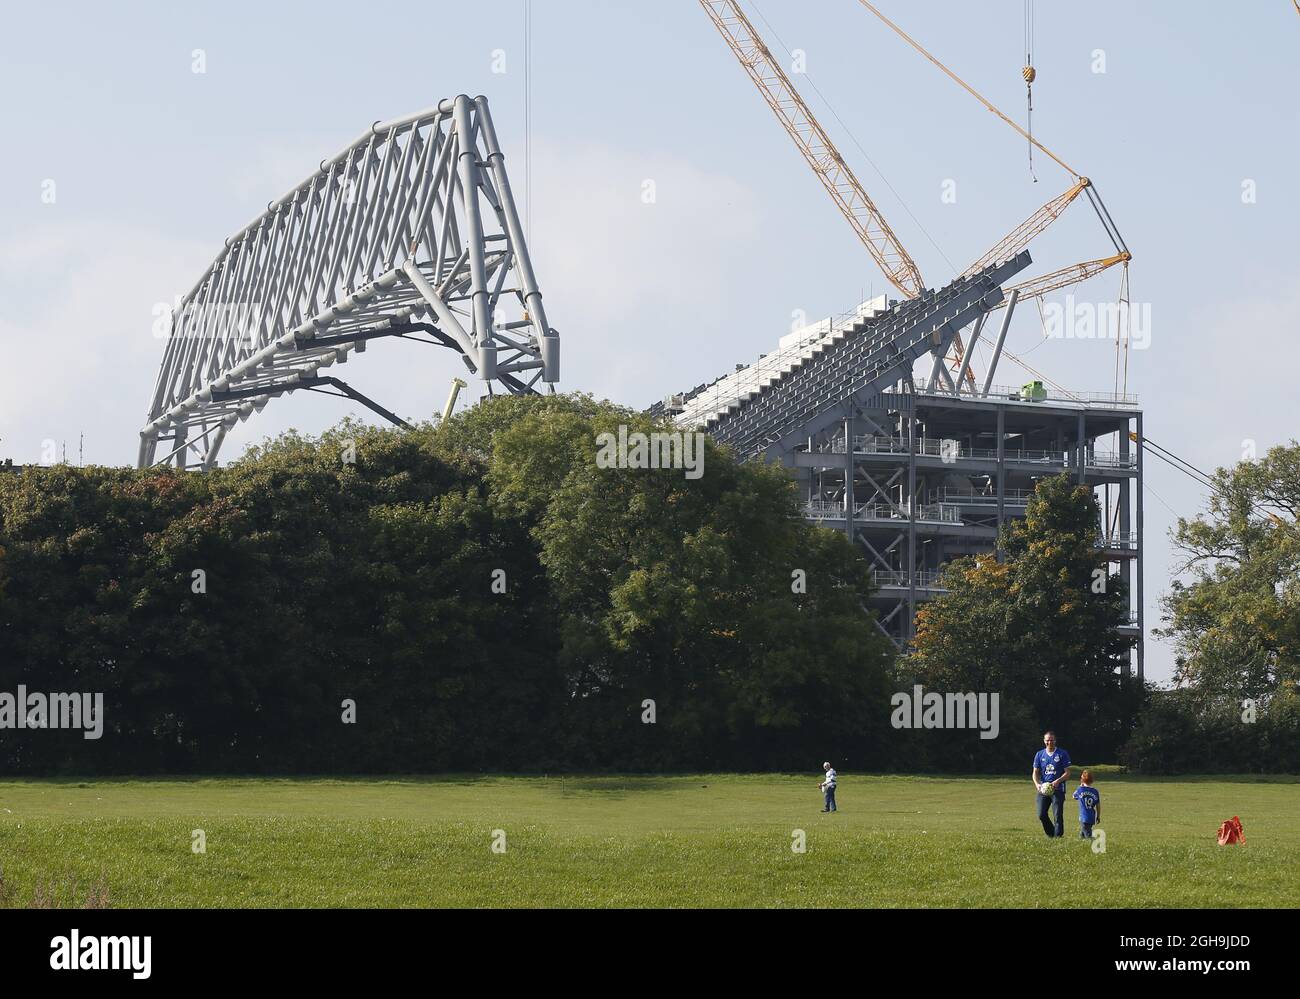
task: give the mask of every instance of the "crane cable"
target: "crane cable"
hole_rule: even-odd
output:
[[[1033,149],[1034,143],[1032,129],[1032,85],[1036,78],[1036,71],[1033,65],[1032,53],[1033,43],[1033,0],[1025,0],[1024,13],[1024,31],[1026,58],[1026,63],[1022,71],[1022,76],[1026,83],[1027,103],[1027,116],[1028,162],[1031,177],[1036,184],[1037,180],[1033,167]]]
[[[1129,285],[1129,266],[1126,260],[1123,265],[1123,269],[1117,303],[1116,332],[1117,339],[1116,346],[1115,394],[1122,396],[1127,396],[1128,369],[1130,356],[1129,343],[1131,336],[1131,305]]]
[[[1148,437],[1142,437],[1140,441],[1143,446],[1151,449],[1149,453],[1191,478],[1199,484],[1225,500],[1231,501],[1233,498],[1226,488],[1220,485],[1215,478],[1169,450],[1154,442]],[[1248,501],[1249,509],[1280,526],[1284,526],[1285,522],[1274,513],[1261,504]],[[1138,434],[1130,432],[1128,436],[1133,442],[1139,442]]]
[[[805,71],[801,75],[818,97],[863,157],[899,203],[905,212],[951,269],[956,270],[955,266],[943,250],[913,212],[907,203],[891,183],[838,113],[829,100],[816,85],[809,74]],[[769,33],[793,61],[793,52],[773,27],[754,0],[750,0],[750,5]]]
[[[1030,142],[1032,146],[1050,158],[1077,180],[1081,175],[1040,142],[1032,137],[1020,126],[969,85],[887,17],[868,0],[859,0],[859,2],[912,47],[1010,127]]]

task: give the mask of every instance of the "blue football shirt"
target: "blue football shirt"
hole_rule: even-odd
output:
[[[1100,800],[1100,791],[1086,785],[1080,785],[1073,794],[1074,798],[1079,801],[1080,815],[1080,822],[1086,824],[1094,824],[1096,820],[1096,815]]]
[[[1040,750],[1036,753],[1033,766],[1039,771],[1042,781],[1056,781],[1070,765],[1070,758],[1067,752],[1058,746],[1054,752],[1048,753],[1046,749]],[[1063,789],[1058,789],[1058,793],[1063,793]]]

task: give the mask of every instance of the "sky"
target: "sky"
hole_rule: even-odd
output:
[[[153,336],[154,308],[189,289],[228,237],[375,121],[401,116],[459,93],[487,95],[528,229],[535,270],[564,350],[561,387],[640,407],[752,361],[798,323],[847,310],[889,287],[694,0],[532,0],[531,93],[525,94],[524,0],[399,3],[227,3],[9,4],[0,15],[0,315],[0,457],[35,464],[53,452],[100,465],[133,463],[164,345]],[[1140,399],[1148,438],[1208,471],[1297,438],[1293,344],[1300,329],[1298,210],[1300,19],[1291,0],[1099,1],[1087,6],[1035,2],[1034,136],[1097,186],[1133,254],[1130,296],[1146,328],[1130,354],[1126,387]],[[791,74],[933,288],[944,284],[1071,180],[1040,153],[1031,178],[1026,144],[853,0],[744,0],[746,11]],[[1025,119],[1023,0],[877,0],[882,11],[1018,122]],[[1007,348],[1071,391],[1113,392],[1116,382],[1113,341],[1043,337],[1051,307],[1096,308],[1117,298],[1119,269],[1017,311]],[[371,349],[347,380],[402,415],[424,418],[440,410],[459,363],[447,353],[396,341]],[[1176,560],[1167,532],[1205,507],[1206,489],[1152,459],[1146,490],[1146,621],[1153,627]],[[303,393],[277,402],[230,434],[222,459],[291,426],[314,434],[349,414],[374,419],[345,400]],[[1035,274],[1114,252],[1082,199],[1032,247]],[[1148,636],[1147,676],[1169,679],[1172,650]],[[1004,360],[996,380],[1014,385],[1031,377]]]

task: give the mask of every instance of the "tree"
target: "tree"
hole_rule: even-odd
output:
[[[794,485],[785,470],[757,463],[741,463],[706,440],[701,477],[689,479],[681,469],[599,468],[595,458],[598,434],[665,432],[669,427],[623,409],[581,399],[538,406],[494,437],[490,480],[498,507],[528,521],[549,581],[560,638],[559,665],[599,750],[592,760],[618,760],[627,766],[795,766],[837,744],[864,754],[887,718],[887,671],[893,652],[862,609],[871,587],[864,565],[840,534],[809,526],[798,517]],[[640,723],[642,704],[654,700],[657,720],[652,728]]]
[[[668,425],[583,395],[492,399],[442,425],[399,431],[346,423],[314,439],[290,432],[205,475],[153,470],[51,468],[0,477],[0,690],[103,692],[108,730],[97,744],[74,732],[0,737],[0,764],[11,772],[336,772],[801,766],[829,754],[867,761],[887,717],[889,649],[861,608],[870,590],[864,566],[842,536],[807,525],[796,515],[793,484],[782,469],[743,463],[708,444],[703,477],[688,480],[681,469],[598,468],[595,434],[620,426],[665,433]],[[655,725],[643,724],[646,700],[656,701]]]
[[[1173,535],[1175,547],[1185,559],[1179,570],[1187,579],[1175,579],[1163,603],[1165,627],[1157,633],[1175,641],[1177,681],[1205,695],[1263,700],[1300,680],[1300,497],[1300,444],[1272,448],[1260,462],[1243,462],[1230,470],[1216,470],[1208,512],[1190,520],[1180,519]]]
[[[1157,692],[1123,753],[1130,766],[1146,772],[1287,772],[1300,752],[1300,492],[1300,443],[1271,448],[1262,460],[1216,470],[1207,512],[1192,519],[1180,519],[1173,533],[1174,546],[1185,558],[1163,601],[1165,627],[1155,633],[1174,640],[1177,689]]]
[[[999,692],[1006,725],[996,747],[965,742],[972,762],[982,759],[1008,766],[1022,762],[1025,742],[1033,746],[1044,727],[1056,728],[1078,758],[1113,759],[1129,728],[1142,694],[1139,686],[1125,675],[1131,642],[1116,630],[1127,621],[1127,600],[1122,577],[1108,574],[1107,562],[1097,545],[1100,511],[1091,490],[1060,476],[1040,482],[1027,506],[1026,517],[1006,524],[1000,540],[1004,560],[984,555],[953,560],[942,579],[947,591],[917,612],[917,634],[907,666],[920,682],[940,691]]]

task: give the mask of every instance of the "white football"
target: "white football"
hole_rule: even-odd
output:
[[[1043,782],[1040,788],[1040,793],[1044,796],[1052,797],[1056,791],[1049,782]]]

